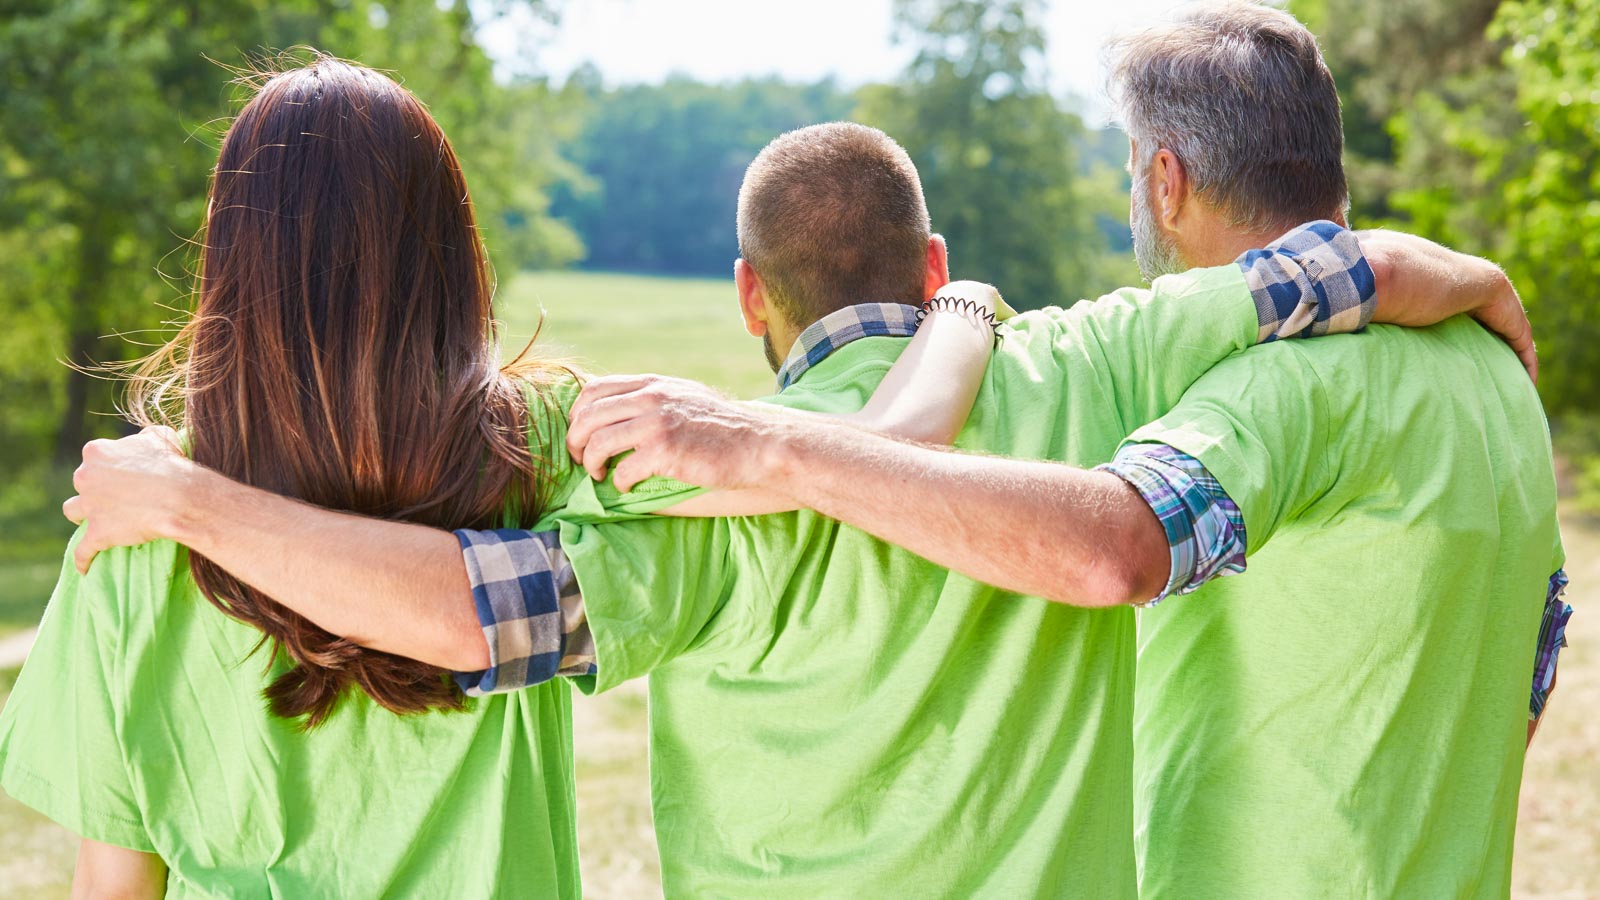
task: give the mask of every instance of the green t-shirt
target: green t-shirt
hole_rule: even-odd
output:
[[[185,551],[168,541],[102,552],[84,578],[67,561],[30,655],[0,718],[0,787],[85,838],[161,855],[170,868],[166,896],[251,898],[502,897],[578,898],[580,892],[575,830],[569,685],[559,681],[510,695],[467,701],[467,712],[398,717],[359,694],[344,700],[324,725],[306,734],[267,712],[260,692],[285,666],[263,672],[269,652],[251,653],[262,634],[223,615],[203,598],[188,575]]]
[[[719,520],[657,519],[620,525],[563,525],[563,545],[574,565],[598,651],[597,690],[650,673],[651,781],[665,890],[673,897],[1133,897],[1131,726],[1133,615],[1131,609],[1085,610],[1002,593],[814,514]],[[1204,370],[1257,336],[1255,309],[1237,266],[1158,280],[1154,293],[1129,291],[1071,308],[1023,314],[1003,334],[958,447],[1092,465],[1108,460],[1127,431],[1168,409]],[[833,352],[774,402],[841,414],[861,407],[904,347],[905,340],[866,337]],[[600,505],[580,486],[569,500],[592,513]]]
[[[1167,443],[1200,459],[1240,507],[1251,552],[1247,571],[1141,613],[1136,704],[1136,800],[1144,898],[1339,897],[1505,897],[1509,890],[1512,844],[1524,750],[1531,670],[1548,578],[1562,564],[1549,438],[1537,395],[1512,352],[1473,322],[1461,318],[1422,331],[1376,326],[1365,333],[1266,346],[1215,367],[1164,417],[1131,438]]]

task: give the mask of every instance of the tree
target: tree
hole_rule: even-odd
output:
[[[1395,220],[1400,214],[1391,204],[1391,193],[1405,186],[1405,177],[1395,168],[1396,152],[1392,121],[1412,118],[1411,99],[1447,90],[1463,100],[1501,90],[1496,63],[1499,49],[1485,32],[1501,0],[1297,0],[1289,7],[1318,37],[1327,63],[1338,85],[1343,105],[1347,169],[1350,176],[1354,211],[1368,220]],[[1450,160],[1433,153],[1437,164],[1449,165]],[[1504,111],[1513,122],[1516,111],[1505,107]]]
[[[1042,85],[1044,36],[1036,21],[1043,5],[1037,0],[896,0],[897,39],[915,46],[916,55],[897,84],[864,88],[858,116],[899,139],[920,169],[936,229],[949,240],[952,268],[957,275],[997,283],[1014,306],[1030,308],[1072,302],[1094,286],[1105,241],[1095,228],[1091,201],[1085,195],[1075,156],[1087,138],[1081,119],[1061,107]]]
[[[1600,393],[1600,306],[1592,289],[1600,272],[1600,179],[1594,174],[1600,159],[1600,54],[1600,0],[1529,2],[1430,0],[1298,0],[1293,7],[1318,33],[1344,100],[1348,153],[1356,211],[1495,259],[1513,276],[1527,304],[1541,351],[1541,395],[1552,414],[1593,411]]]
[[[1499,260],[1516,282],[1530,312],[1541,351],[1541,394],[1551,412],[1594,412],[1600,408],[1600,302],[1594,290],[1600,279],[1600,54],[1600,0],[1503,3],[1487,31],[1487,38],[1502,50],[1494,71],[1460,76],[1446,90],[1416,98],[1411,115],[1394,119],[1398,168],[1408,187],[1396,195],[1395,205],[1422,231]],[[1468,86],[1487,83],[1507,88],[1506,93],[1475,93],[1464,103]],[[1437,164],[1444,155],[1452,160],[1447,170]]]
[[[492,81],[489,63],[474,41],[474,3],[407,0],[380,5],[369,0],[208,0],[204,2],[20,0],[0,24],[0,222],[0,282],[7,286],[0,312],[0,341],[20,351],[0,369],[0,392],[9,399],[0,424],[9,464],[51,451],[58,461],[74,459],[82,442],[114,420],[90,417],[113,406],[109,387],[82,373],[53,366],[52,348],[66,348],[68,362],[81,366],[124,359],[137,348],[107,336],[159,326],[158,304],[174,305],[187,285],[183,240],[201,224],[206,181],[215,156],[218,126],[233,109],[227,71],[216,63],[244,64],[246,53],[307,43],[375,65],[401,68],[456,140],[470,176],[490,186],[478,192],[487,232],[524,261],[561,262],[577,254],[576,239],[547,217],[544,190],[556,172],[548,145],[534,142],[538,128],[503,128],[541,87],[534,82],[503,90]],[[53,435],[40,431],[40,408],[55,411]],[[29,413],[12,415],[25,397]],[[481,5],[492,13],[508,3]]]
[[[558,193],[554,213],[572,223],[587,247],[585,266],[595,269],[728,276],[738,252],[735,224],[737,194],[747,165],[770,140],[786,130],[847,116],[854,101],[828,81],[802,86],[766,79],[711,86],[676,76],[661,84],[602,90],[593,71],[579,71],[569,82],[569,88],[583,94],[587,107],[582,129],[569,154],[589,178],[586,182],[568,181]]]

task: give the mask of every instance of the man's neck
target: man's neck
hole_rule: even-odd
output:
[[[1282,236],[1288,229],[1267,228],[1255,231],[1238,229],[1218,230],[1207,235],[1200,244],[1185,255],[1185,262],[1194,267],[1208,267],[1224,265],[1234,261],[1246,251],[1263,247]]]
[[[1256,230],[1228,227],[1218,223],[1218,227],[1202,230],[1202,234],[1182,255],[1186,263],[1192,267],[1208,267],[1224,265],[1233,262],[1249,250],[1265,247],[1300,225],[1306,223],[1296,221],[1269,226]],[[1332,220],[1344,225],[1342,216]]]

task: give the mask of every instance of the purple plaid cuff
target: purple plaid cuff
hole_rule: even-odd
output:
[[[1246,531],[1239,508],[1199,460],[1165,444],[1131,444],[1120,449],[1111,463],[1096,467],[1120,477],[1136,489],[1157,516],[1165,531],[1171,554],[1171,575],[1163,591],[1145,605],[1153,605],[1172,595],[1190,593],[1212,579],[1245,571]]]
[[[1300,226],[1263,249],[1248,251],[1237,259],[1256,303],[1259,327],[1258,342],[1266,343],[1280,338],[1317,336],[1358,331],[1370,321],[1376,309],[1375,278],[1353,231],[1325,219]]]
[[[1537,720],[1542,713],[1553,685],[1560,650],[1566,646],[1565,629],[1573,611],[1572,607],[1561,599],[1568,582],[1565,572],[1559,569],[1550,577],[1537,644],[1530,705],[1530,720]]]
[[[476,696],[525,688],[557,677],[596,674],[595,648],[571,565],[559,547],[559,533],[505,529],[488,531],[459,530],[455,532],[461,545],[477,613],[489,649],[490,667],[480,672],[456,673],[454,678],[465,693]]]

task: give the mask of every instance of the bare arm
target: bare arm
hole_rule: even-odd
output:
[[[488,652],[474,608],[459,542],[451,532],[323,509],[239,483],[187,460],[176,448],[170,430],[149,428],[145,433],[116,442],[100,441],[89,444],[73,483],[81,495],[68,500],[63,510],[72,521],[89,523],[76,552],[76,567],[85,573],[97,550],[167,538],[182,543],[326,630],[366,646],[463,672],[487,667]]]
[[[76,900],[146,900],[165,896],[167,868],[159,856],[82,838],[77,856],[72,887],[72,897]]]
[[[847,428],[828,428],[806,440],[780,439],[772,452],[774,482],[802,504],[972,578],[1011,591],[1080,606],[1107,606],[1150,600],[1167,584],[1170,566],[1169,545],[1157,517],[1133,488],[1116,476],[1053,463],[987,458],[906,445]]]
[[[991,328],[977,317],[949,311],[932,311],[860,412],[839,416],[804,412],[818,420],[835,419],[906,441],[944,445],[951,444],[966,421],[984,377],[994,340]],[[566,441],[574,459],[583,459],[592,478],[605,479],[610,456],[600,453],[583,455],[593,431],[586,423],[600,421],[613,397],[672,383],[687,387],[691,382],[646,375],[601,378],[590,381],[571,410],[573,425]],[[711,490],[655,512],[662,515],[703,517],[756,515],[791,511],[800,508],[793,499],[761,488],[738,490]],[[957,281],[943,287],[938,296],[971,302],[984,314],[1006,316],[1012,314],[994,286],[970,281]],[[596,407],[603,413],[597,417],[583,414]]]
[[[728,402],[713,392],[690,385],[657,385],[659,391],[627,395],[611,411],[627,421],[639,449],[616,465],[615,482],[622,490],[655,473],[692,483],[738,488],[756,484],[970,577],[1007,589],[1076,605],[1099,606],[1147,600],[1159,594],[1170,572],[1169,547],[1160,523],[1136,491],[1116,476],[1053,463],[1020,461],[954,453],[895,441],[839,421],[818,421],[790,410],[755,408]],[[585,453],[606,453],[612,442],[603,429]],[[672,394],[671,403],[658,403],[660,393]]]

